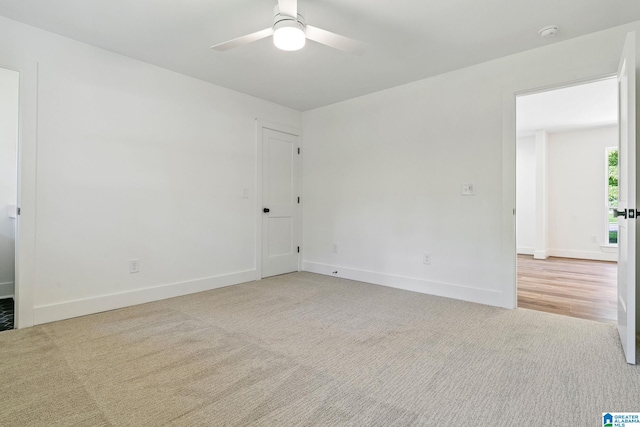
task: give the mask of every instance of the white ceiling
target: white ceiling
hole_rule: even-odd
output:
[[[0,0],[0,15],[172,70],[299,110],[304,111],[485,61],[622,24],[640,20],[640,3],[636,0],[480,0],[298,0],[308,23],[371,44],[370,50],[362,56],[353,56],[310,42],[300,52],[279,52],[268,38],[227,52],[216,52],[209,49],[210,45],[270,27],[275,0]],[[540,39],[538,29],[551,24],[558,24],[561,30],[554,39]]]
[[[518,97],[516,103],[516,128],[519,136],[524,136],[534,131],[543,129],[552,132],[608,125],[617,123],[618,109],[618,95],[617,82],[614,78]]]

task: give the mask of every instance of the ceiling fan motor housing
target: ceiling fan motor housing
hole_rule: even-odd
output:
[[[300,13],[297,13],[297,19],[291,16],[286,15],[281,13],[278,4],[274,8],[274,12],[273,29],[275,30],[283,26],[293,26],[290,24],[295,24],[301,28],[304,32],[306,26],[304,18]]]

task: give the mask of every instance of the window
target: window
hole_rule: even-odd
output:
[[[618,227],[617,218],[613,216],[614,211],[618,206],[618,147],[610,147],[606,149],[607,169],[607,189],[606,193],[607,201],[607,212],[608,210],[606,229],[606,242],[610,245],[617,245],[618,241]]]

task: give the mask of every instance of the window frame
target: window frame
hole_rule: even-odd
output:
[[[609,146],[605,148],[605,195],[604,193],[605,200],[604,237],[603,241],[605,246],[618,247],[617,238],[615,243],[611,243],[610,238],[610,214],[612,210],[617,209],[618,206],[617,203],[614,205],[610,204],[609,199],[609,156],[612,151],[619,151],[619,146]],[[619,168],[618,171],[619,174]]]

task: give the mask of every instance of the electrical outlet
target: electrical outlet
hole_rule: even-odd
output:
[[[247,188],[243,188],[243,198],[249,198],[249,189]]]
[[[331,246],[331,251],[334,253],[338,253],[338,248],[336,243],[333,243]]]
[[[591,236],[591,243],[598,243],[597,238],[597,236]]]
[[[471,183],[464,183],[466,184],[462,184],[462,195],[475,195],[475,185]]]
[[[424,253],[423,256],[423,264],[428,265],[432,264],[431,263],[431,255],[427,253]]]
[[[132,259],[130,260],[129,261],[129,272],[130,274],[134,273],[138,273],[140,270],[139,260],[137,259]]]

